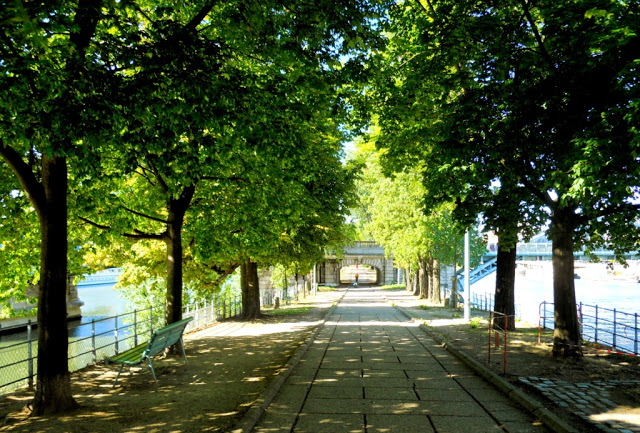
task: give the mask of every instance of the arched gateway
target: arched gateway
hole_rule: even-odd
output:
[[[384,248],[373,241],[359,241],[345,248],[342,257],[338,259],[335,255],[326,255],[326,261],[316,267],[316,277],[319,285],[336,286],[340,284],[349,284],[354,282],[356,273],[360,276],[359,283],[385,285],[397,283],[401,275],[393,265],[393,257],[386,258]]]

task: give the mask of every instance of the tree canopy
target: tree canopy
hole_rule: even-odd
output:
[[[99,0],[82,0],[74,4],[58,1],[41,4],[5,2],[0,13],[1,46],[0,154],[15,176],[16,185],[2,184],[3,209],[17,215],[17,203],[27,197],[39,220],[41,260],[38,269],[22,269],[33,277],[39,275],[38,321],[42,330],[39,353],[38,382],[33,414],[61,411],[76,406],[70,393],[66,350],[65,297],[68,269],[67,250],[82,242],[79,235],[70,244],[68,218],[77,211],[96,225],[113,228],[115,232],[167,242],[168,272],[178,288],[181,279],[182,231],[190,205],[199,204],[193,220],[234,214],[225,230],[211,235],[237,237],[246,257],[286,233],[304,232],[302,222],[316,231],[315,242],[337,237],[332,231],[338,219],[321,210],[337,210],[343,205],[331,196],[345,191],[350,175],[335,163],[342,134],[336,127],[344,117],[347,95],[339,85],[356,77],[369,48],[381,40],[374,30],[382,4],[347,0],[339,2],[291,3],[201,2],[173,6],[151,1],[104,2]],[[169,289],[172,314],[180,310],[180,288]],[[303,166],[317,157],[312,177],[304,179]],[[205,256],[203,247],[189,255],[197,259]],[[322,199],[310,198],[310,191],[327,193]],[[246,189],[233,190],[246,177]],[[309,214],[292,205],[301,201]],[[85,199],[91,194],[107,203]],[[272,224],[260,231],[256,228],[264,223]],[[7,240],[1,248],[12,248]]]
[[[537,209],[544,208],[550,220],[554,251],[556,327],[554,353],[576,354],[580,351],[573,282],[573,249],[581,245],[608,245],[620,251],[637,248],[636,208],[633,202],[637,190],[639,169],[637,123],[637,101],[638,15],[633,3],[601,1],[541,2],[516,2],[428,1],[408,3],[391,11],[392,50],[379,57],[390,73],[382,76],[378,89],[382,137],[393,164],[411,164],[421,160],[438,161],[425,176],[428,185],[436,185],[462,204],[480,203],[467,213],[491,209],[481,203],[500,204],[492,214],[533,228],[541,222]],[[509,191],[509,208],[498,197],[480,200],[496,181]],[[435,198],[443,194],[428,188]]]

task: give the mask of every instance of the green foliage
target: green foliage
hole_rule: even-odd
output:
[[[394,173],[385,173],[379,158],[385,153],[375,151],[371,143],[363,141],[358,143],[356,152],[352,156],[355,162],[363,166],[363,173],[357,184],[359,196],[359,207],[355,209],[360,230],[383,245],[387,251],[392,251],[394,259],[401,267],[417,266],[419,260],[431,257],[446,263],[451,263],[462,258],[460,244],[464,231],[453,219],[451,202],[426,207],[424,200],[428,193],[423,184],[421,176],[422,166],[408,167]],[[478,261],[484,250],[482,239],[475,232],[472,236],[474,247],[474,262]]]
[[[456,198],[456,220],[471,222],[481,212],[486,225],[510,242],[519,234],[526,237],[535,232],[551,214],[568,209],[578,222],[576,241],[596,246],[608,245],[620,251],[637,247],[633,199],[637,195],[638,173],[638,141],[637,67],[635,56],[628,53],[636,47],[640,30],[637,12],[631,3],[603,0],[528,4],[514,1],[490,6],[482,2],[445,0],[428,3],[432,8],[416,2],[391,11],[389,51],[380,55],[375,98],[382,102],[378,120],[381,130],[378,144],[385,149],[385,165],[390,171],[423,164],[428,203]]]
[[[573,250],[606,246],[619,254],[639,249],[640,233],[637,229],[640,139],[637,127],[640,116],[637,51],[640,44],[640,21],[635,1],[583,0],[564,2],[537,2],[505,1],[498,4],[468,0],[440,0],[409,3],[391,10],[387,32],[390,36],[389,50],[377,56],[374,99],[378,104],[379,146],[384,149],[384,170],[397,172],[418,167],[424,183],[427,205],[455,202],[454,219],[467,227],[480,213],[487,228],[496,231],[502,245],[513,245],[519,236],[526,238],[547,224],[554,244],[554,290],[557,325],[554,354],[577,354],[580,342],[572,268]]]
[[[286,268],[283,265],[279,264],[273,267],[270,279],[271,281],[272,287],[282,288],[288,286],[288,279],[291,278],[292,274],[291,270]]]
[[[270,310],[267,315],[274,316],[289,316],[300,315],[305,314],[312,310],[312,307],[287,307],[285,308]]]
[[[469,325],[471,329],[476,329],[479,327],[481,320],[481,319],[477,317],[473,317],[475,318],[472,318]]]
[[[406,285],[402,284],[395,284],[391,285],[385,285],[380,287],[381,290],[402,290],[406,289]]]

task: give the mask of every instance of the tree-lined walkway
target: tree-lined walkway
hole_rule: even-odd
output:
[[[255,432],[459,432],[545,432],[544,427],[534,424],[534,419],[503,395],[474,374],[465,366],[439,346],[413,323],[400,314],[385,300],[384,292],[375,288],[351,288],[344,297],[278,394],[254,429]]]

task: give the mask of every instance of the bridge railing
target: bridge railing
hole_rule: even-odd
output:
[[[347,248],[382,248],[382,246],[375,241],[356,241],[356,242],[348,246]]]
[[[517,243],[517,255],[551,255],[553,251],[551,242],[533,242],[529,243]],[[591,253],[602,256],[612,256],[616,253],[612,250],[604,247],[595,249]],[[586,255],[585,250],[573,251],[577,255]],[[634,256],[638,253],[631,252],[626,255]],[[490,252],[495,253],[495,250]]]

